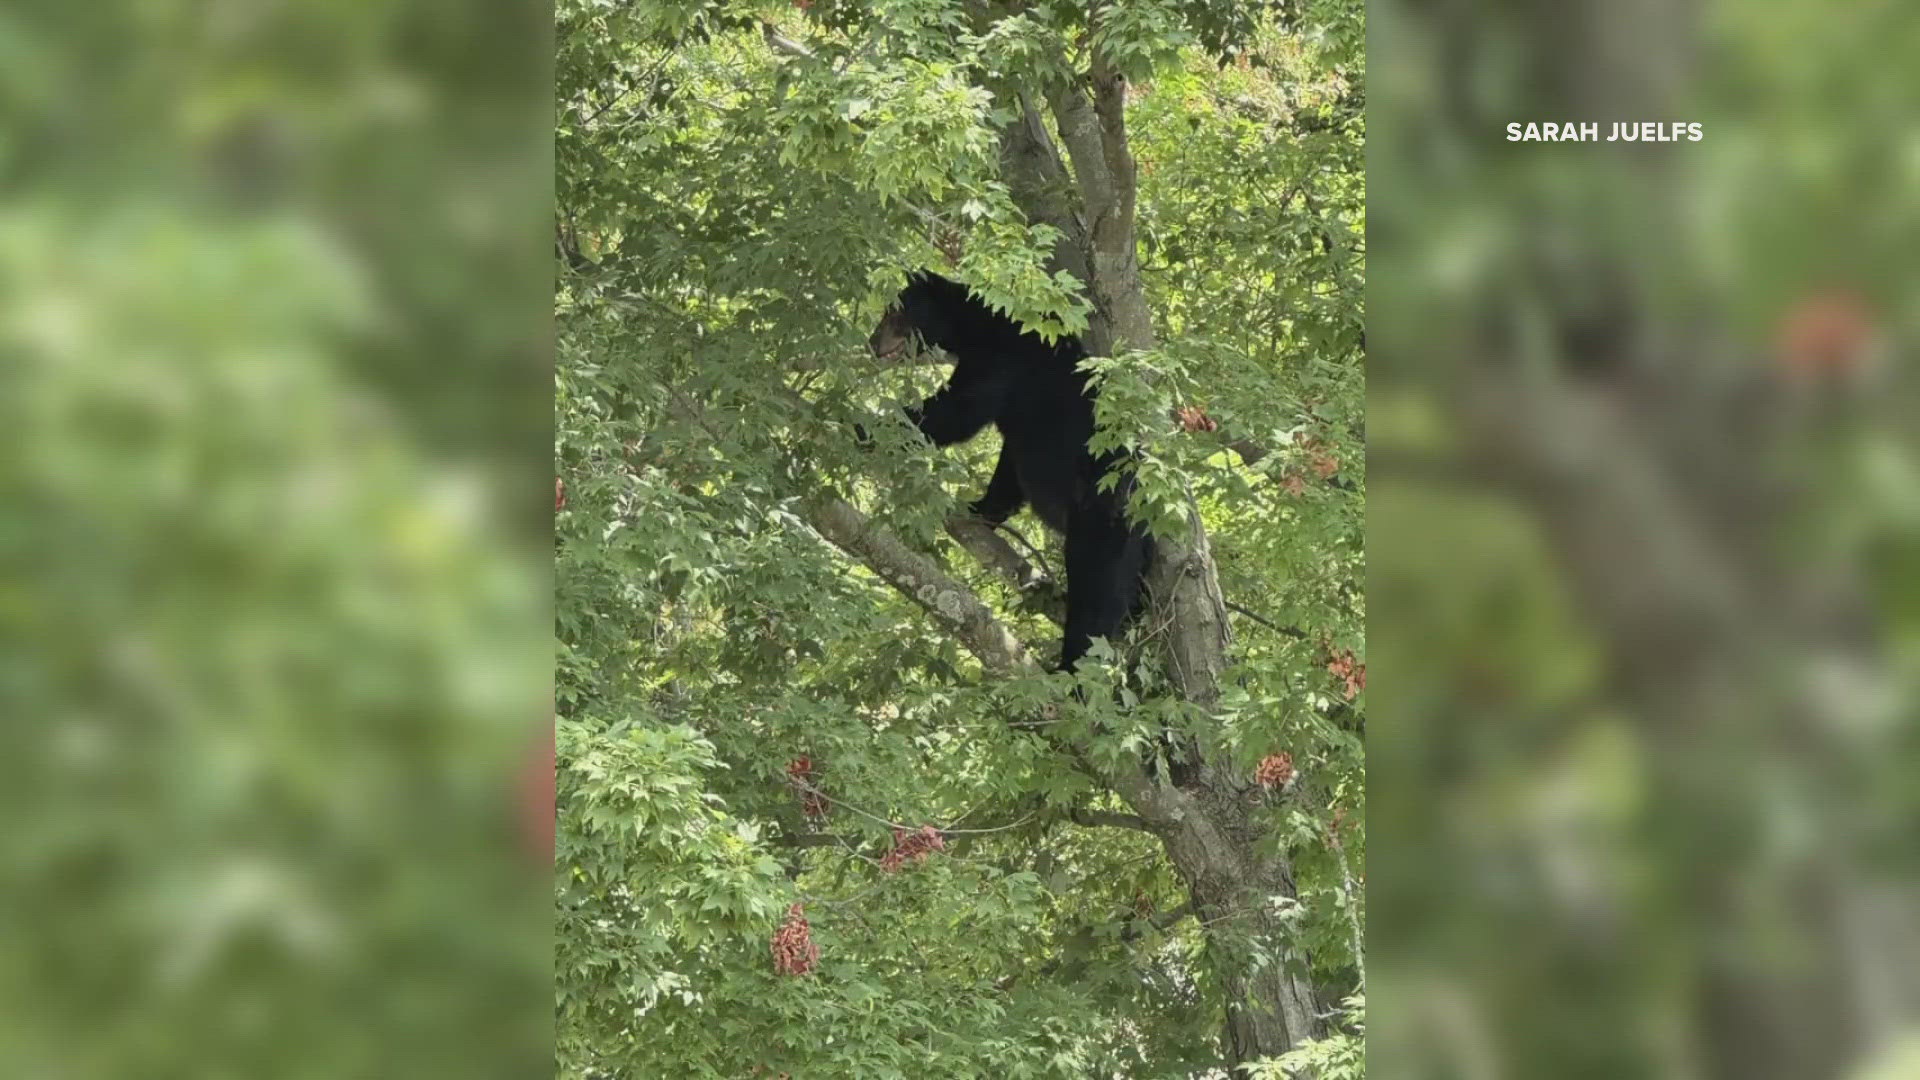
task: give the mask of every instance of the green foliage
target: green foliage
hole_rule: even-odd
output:
[[[1241,1068],[1248,1080],[1293,1080],[1297,1077],[1308,1076],[1321,1080],[1364,1080],[1366,1073],[1366,1047],[1364,1027],[1365,999],[1361,994],[1345,1001],[1347,1029],[1324,1038],[1310,1041],[1277,1058],[1249,1064]]]
[[[1043,333],[1082,332],[1090,309],[1077,281],[1045,269],[1057,235],[1027,220],[999,176],[999,124],[1087,59],[1086,7],[1053,2],[990,21],[945,2],[768,6],[569,3],[559,8],[558,230],[573,252],[557,297],[556,460],[567,501],[555,520],[561,791],[558,1001],[562,1076],[838,1076],[1183,1077],[1216,1065],[1222,1002],[1193,919],[1164,918],[1187,900],[1156,839],[1135,830],[1073,826],[1066,811],[1122,808],[1042,734],[1084,736],[1095,768],[1131,766],[1169,725],[1243,767],[1286,748],[1308,778],[1262,822],[1295,855],[1304,905],[1298,922],[1334,999],[1352,989],[1352,894],[1324,835],[1331,808],[1345,812],[1350,856],[1365,857],[1358,708],[1326,669],[1330,649],[1361,654],[1358,123],[1331,103],[1360,73],[1323,35],[1256,18],[1231,35],[1245,67],[1206,52],[1234,5],[1119,6],[1097,40],[1140,77],[1132,97],[1149,283],[1164,335],[1156,351],[1088,361],[1103,383],[1102,439],[1141,450],[1141,512],[1158,530],[1184,530],[1188,492],[1199,498],[1230,595],[1261,617],[1236,626],[1235,669],[1220,709],[1204,712],[1167,697],[1136,643],[1121,642],[1081,675],[1095,686],[1124,670],[1136,681],[1120,714],[1098,690],[1078,704],[1055,675],[994,679],[903,595],[823,541],[806,522],[821,491],[846,499],[982,597],[1041,656],[1053,652],[1059,630],[943,537],[942,521],[985,483],[994,439],[936,454],[882,411],[937,387],[943,370],[874,361],[863,341],[908,269],[939,268]],[[1275,451],[1253,468],[1207,437],[1169,430],[1168,410],[1197,404]],[[768,942],[798,901],[821,959],[804,977],[775,974]],[[894,829],[942,828],[945,849],[887,872]],[[1026,516],[1012,523],[1045,567],[1060,567],[1058,543]],[[1258,99],[1250,118],[1215,103],[1222,94]],[[1278,246],[1259,233],[1277,214],[1289,230]],[[874,434],[872,453],[854,447],[854,421]],[[814,801],[790,777],[803,758]],[[1311,113],[1324,130],[1289,126]]]

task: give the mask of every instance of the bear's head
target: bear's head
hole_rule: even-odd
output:
[[[960,314],[969,310],[970,298],[966,287],[930,272],[922,271],[914,274],[870,336],[869,349],[878,357],[891,357],[901,354],[916,337],[926,344],[954,352],[960,351],[967,341],[966,331],[958,322]]]

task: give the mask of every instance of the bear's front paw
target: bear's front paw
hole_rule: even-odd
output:
[[[1005,523],[1012,514],[1005,512],[1001,512],[982,501],[977,501],[968,505],[967,510],[968,514],[990,526],[997,527]]]

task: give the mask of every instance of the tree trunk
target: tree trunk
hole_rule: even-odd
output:
[[[1167,838],[1168,854],[1190,886],[1196,914],[1206,928],[1210,960],[1223,987],[1227,1006],[1223,1035],[1223,1055],[1233,1066],[1278,1055],[1321,1033],[1306,957],[1291,945],[1295,933],[1285,920],[1298,912],[1296,888],[1286,861],[1250,858],[1260,837],[1250,822],[1253,801],[1246,792],[1219,794],[1200,790],[1193,801],[1203,817],[1201,826],[1183,830]],[[1216,836],[1222,843],[1216,851],[1210,844]]]
[[[1254,824],[1260,793],[1249,781],[1218,772],[1202,761],[1195,779],[1179,790],[1138,775],[1115,783],[1120,794],[1163,840],[1170,860],[1186,882],[1209,944],[1208,954],[1227,1001],[1221,1053],[1229,1067],[1282,1054],[1320,1032],[1307,961],[1286,918],[1297,911],[1299,897],[1285,856],[1261,857],[1262,829]],[[1136,172],[1124,124],[1125,80],[1107,67],[1096,50],[1090,78],[1091,102],[1076,87],[1057,87],[1048,97],[1073,167],[1082,210],[1073,233],[1092,275],[1088,283],[1094,307],[1087,347],[1099,356],[1154,348],[1153,323],[1139,272],[1134,222]],[[1226,609],[1198,506],[1189,503],[1187,537],[1160,539],[1150,583],[1155,611],[1166,618],[1168,632],[1161,636],[1163,666],[1185,700],[1205,708],[1217,703],[1229,636]],[[1046,190],[1046,183],[1030,179],[1014,189]],[[1050,155],[1027,154],[1023,160],[1045,164]]]

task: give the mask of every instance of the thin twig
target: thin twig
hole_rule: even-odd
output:
[[[1263,616],[1235,602],[1227,601],[1226,606],[1231,610],[1245,616],[1259,624],[1278,633],[1301,640],[1308,640],[1309,634],[1297,627],[1278,624]]]
[[[1154,831],[1144,818],[1133,814],[1075,808],[1068,808],[1068,818],[1077,824],[1096,827],[1116,827],[1152,833]]]

